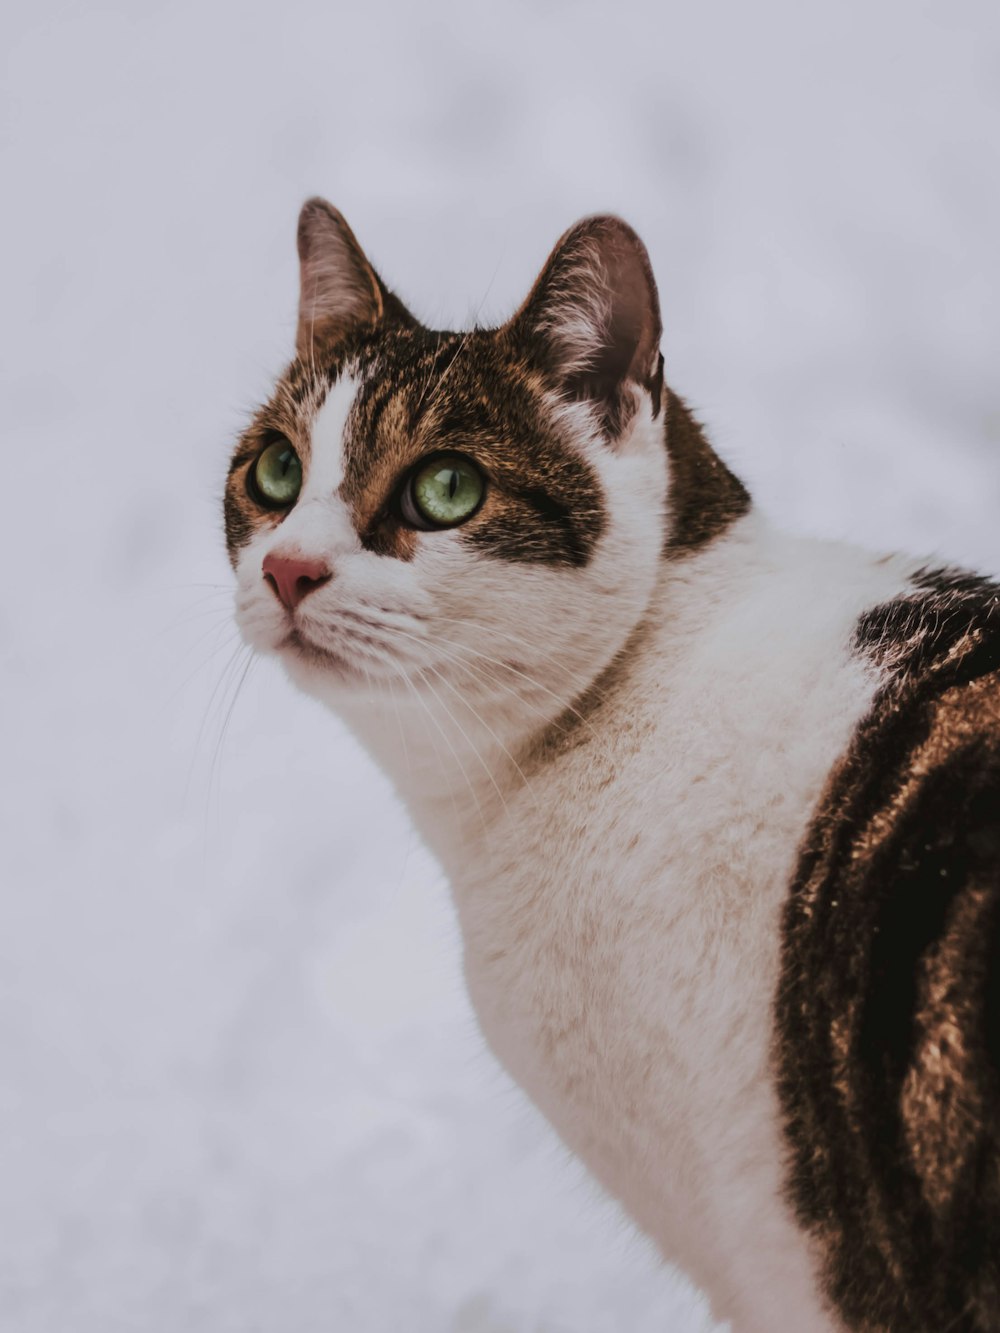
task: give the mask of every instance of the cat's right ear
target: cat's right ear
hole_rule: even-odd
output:
[[[591,403],[610,438],[617,436],[628,418],[635,388],[649,392],[655,416],[659,411],[662,388],[662,358],[658,350],[662,329],[657,291],[647,251],[635,231],[618,217],[606,215],[584,219],[563,235],[551,254],[528,297],[507,328],[519,339],[527,340],[544,371],[566,397]]]
[[[313,197],[304,204],[299,215],[297,241],[300,264],[300,297],[296,343],[299,356],[304,359],[312,359],[317,348],[335,345],[350,333],[375,326],[388,315],[397,319],[411,319],[402,304],[385,288],[341,213],[323,199]]]

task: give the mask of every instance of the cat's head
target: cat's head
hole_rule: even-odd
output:
[[[455,333],[428,330],[385,288],[338,211],[315,199],[303,207],[298,230],[301,282],[296,356],[237,444],[226,485],[225,518],[229,554],[238,578],[238,622],[248,643],[279,656],[300,685],[327,698],[377,697],[385,688],[503,698],[531,693],[543,713],[547,699],[568,701],[611,660],[647,606],[663,547],[667,484],[658,299],[646,251],[630,227],[611,216],[583,220],[561,238],[519,311],[501,328]]]

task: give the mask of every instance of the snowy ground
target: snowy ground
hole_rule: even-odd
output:
[[[2,464],[0,1038],[0,1330],[19,1333],[690,1333],[712,1327],[698,1296],[653,1257],[579,1171],[481,1047],[464,995],[447,892],[379,777],[335,725],[262,664],[245,677],[237,702],[218,504],[227,451],[242,418],[291,349],[295,292],[293,225],[301,198],[321,191],[341,207],[387,278],[429,323],[501,318],[520,298],[557,234],[583,212],[621,211],[647,239],[662,289],[668,375],[710,422],[719,445],[770,509],[794,526],[948,553],[1000,571],[1000,21],[994,0],[717,3],[441,5],[43,3],[17,2],[0,18],[0,178],[3,182]]]

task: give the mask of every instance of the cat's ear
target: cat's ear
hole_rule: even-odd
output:
[[[296,343],[299,356],[309,358],[317,346],[329,347],[358,329],[372,328],[385,318],[411,319],[402,304],[385,288],[340,212],[322,198],[312,198],[304,204],[299,215],[297,241],[300,264],[300,297]]]
[[[596,216],[577,223],[557,243],[528,297],[508,327],[518,336],[530,339],[546,371],[568,397],[592,401],[607,432],[614,437],[624,427],[634,395],[628,391],[635,386],[652,394],[654,416],[659,410],[662,385],[662,359],[658,350],[662,329],[657,292],[647,251],[637,234],[624,221],[612,216]]]

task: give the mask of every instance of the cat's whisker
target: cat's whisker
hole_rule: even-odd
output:
[[[433,710],[429,708],[425,700],[423,700],[425,708],[444,740],[465,782],[474,801],[484,830],[489,827],[477,792],[459,755],[447,733],[438,721]],[[476,757],[486,767],[465,731],[444,706],[440,697],[435,689],[421,672],[423,683],[438,702],[444,715],[451,716],[458,730]],[[487,775],[492,777],[487,768]]]
[[[213,616],[227,619],[231,618],[233,597],[231,588],[224,596],[221,591],[203,593],[191,599],[168,616],[160,627],[150,633],[148,643],[154,643],[164,636],[174,635],[185,626],[197,621]]]
[[[452,645],[449,640],[435,639],[435,648],[448,662],[476,680],[485,681],[489,687],[499,688],[540,719],[543,724],[564,733],[568,730],[568,726],[542,709],[507,681],[498,679],[478,663],[472,663],[449,650],[454,647],[465,648],[461,645]],[[571,704],[555,695],[551,691],[547,691],[557,701],[564,712],[576,713]],[[590,725],[592,734],[598,745],[600,753],[607,755],[607,746]],[[392,633],[405,638],[413,637],[398,629]],[[531,682],[540,688],[540,682]]]
[[[204,708],[201,721],[192,750],[192,757],[185,785],[185,798],[189,792],[202,743],[215,702],[231,677],[234,667],[238,670],[238,664],[243,653],[251,653],[241,639],[233,649],[221,670]]]
[[[213,787],[216,787],[217,803],[221,793],[221,763],[225,740],[236,705],[247,679],[256,666],[258,659],[247,649],[246,660],[235,679],[235,684],[230,683],[227,691],[231,696],[223,718],[213,753],[209,771],[206,811],[206,836],[208,822],[210,815]]]
[[[174,676],[185,667],[192,656],[212,637],[232,629],[232,593],[230,589],[224,604],[204,605],[213,594],[196,599],[189,608],[180,610],[157,629],[151,631],[145,639],[146,650],[154,649],[165,637],[178,649],[169,670],[170,675]],[[182,630],[196,630],[195,637],[182,644]],[[202,665],[211,660],[217,650],[213,649]],[[212,621],[207,630],[200,630],[205,621]]]
[[[435,349],[434,354],[431,358],[429,370],[422,387],[414,408],[414,415],[420,410],[430,386],[433,380],[435,368],[443,337],[446,335],[438,332],[435,336]]]
[[[563,696],[546,687],[529,674],[506,663],[495,663],[491,671],[478,660],[475,664],[480,676],[518,700],[543,722],[546,727],[551,727],[562,733],[567,733],[578,723],[586,727],[601,750],[605,748],[600,735],[589,721],[577,709],[572,699]],[[515,672],[529,683],[532,689],[539,690],[559,705],[560,713],[554,716],[551,709],[545,709],[528,697],[527,693],[497,675],[498,671]],[[592,685],[587,693],[599,703],[605,696]],[[453,656],[449,659],[468,668],[472,665],[467,659]],[[477,652],[466,645],[457,645],[461,652]],[[562,714],[568,714],[571,720],[566,720]],[[487,657],[487,664],[492,661]]]
[[[413,767],[409,752],[408,744],[396,693],[394,675],[389,675],[388,680],[388,685],[398,729],[401,746],[408,772],[413,775]]]
[[[553,722],[549,715],[508,682],[498,678],[478,663],[471,663],[460,657],[447,646],[447,641],[436,639],[435,649],[446,661],[477,681],[486,683],[488,687],[500,689],[512,698],[517,700],[520,705],[526,707],[546,724],[555,726],[560,730],[566,730],[558,721]],[[392,634],[406,638],[413,637],[396,628]],[[424,640],[414,640],[423,646]]]
[[[538,802],[531,784],[519,763],[506,745],[473,705],[452,682],[435,669],[431,668],[435,674],[472,714],[475,719],[488,733],[500,748],[515,770],[531,796],[533,804],[538,808]],[[493,784],[500,795],[506,810],[507,804],[495,780],[490,773]]]
[[[320,651],[329,650],[333,655],[343,658],[350,656],[360,658],[358,665],[372,683],[369,667],[375,666],[384,670],[389,677],[400,673],[407,664],[418,670],[422,664],[420,661],[400,662],[400,655],[391,642],[392,636],[403,632],[394,630],[390,632],[390,641],[386,642],[385,638],[368,635],[363,637],[355,633],[329,638],[325,636],[310,636],[310,640]],[[377,680],[382,681],[386,677],[380,676]]]
[[[420,670],[422,675],[428,670],[468,709],[479,724],[483,727],[506,756],[537,804],[530,782],[520,765],[506,745],[474,706],[450,680],[431,664],[425,664]],[[451,713],[452,719],[485,771],[506,810],[507,804],[506,799],[492,772],[458,720]],[[544,718],[542,713],[509,686],[486,675],[480,667],[479,677],[503,688]],[[446,659],[476,680],[477,674],[471,664],[445,651]],[[396,628],[395,634],[418,643],[422,641]],[[424,682],[440,703],[440,697],[425,677]],[[405,734],[400,724],[401,735],[405,744]],[[400,721],[397,708],[397,722]]]
[[[153,646],[168,635],[176,638],[180,630],[199,625],[206,620],[213,619],[216,623],[205,633],[200,636],[191,644],[186,645],[181,652],[185,655],[198,647],[208,635],[221,628],[228,628],[232,623],[230,608],[213,607],[194,612],[156,630],[149,636],[148,643]]]
[[[336,615],[338,620],[358,621],[364,625],[373,628],[394,630],[401,628],[409,627],[411,634],[420,623],[410,611],[393,611],[382,608],[366,607],[363,611],[350,608],[338,608]],[[405,622],[401,626],[400,621]]]
[[[493,658],[457,641],[445,638],[438,634],[431,637],[419,637],[397,626],[387,626],[392,636],[397,636],[409,639],[423,647],[433,644],[433,648],[438,651],[443,647],[458,651],[472,653],[478,657],[482,658],[501,670],[511,672],[522,677],[534,687],[550,694],[553,693],[519,668],[515,668],[512,664]],[[568,703],[557,696],[553,695],[562,708],[568,707]],[[460,624],[459,618],[441,617],[442,620],[451,619]],[[523,696],[517,692],[517,697],[523,701]],[[496,684],[504,684],[500,680]]]
[[[429,412],[440,394],[444,384],[467,346],[475,329],[470,329],[464,335],[454,356],[436,383],[427,403],[425,411]]]
[[[170,629],[175,629],[191,621],[204,618],[211,615],[231,615],[231,598],[223,602],[217,601],[209,605],[206,597],[193,603],[189,607],[179,612],[177,618],[161,632],[166,632]]]
[[[225,608],[230,608],[233,600],[231,589],[228,595],[214,591],[208,591],[200,593],[185,601],[184,605],[178,608],[177,614],[182,615],[186,612],[193,611],[209,607],[214,609]]]
[[[492,289],[502,261],[502,258],[497,263],[482,297],[476,307],[471,322],[471,326],[464,335],[454,356],[435,386],[434,390],[427,405],[428,411],[440,393],[445,382],[455,366],[472,337],[478,330],[478,318]]]
[[[420,718],[424,731],[425,736],[430,744],[436,762],[440,762],[441,752],[437,743],[437,739],[429,728],[424,703],[409,676],[404,672],[400,672],[398,677],[407,687],[413,696],[415,702],[418,706],[417,714]],[[453,803],[453,809],[457,810]]]
[[[485,683],[486,689],[499,689],[521,706],[528,709],[545,726],[552,726],[562,732],[567,728],[557,720],[553,721],[550,714],[541,708],[510,683],[497,678],[494,674],[481,664],[463,659],[447,649],[441,650],[439,644],[439,649],[447,662],[481,686]]]
[[[241,636],[238,629],[228,634],[226,638],[212,648],[208,655],[203,658],[196,667],[185,676],[168,696],[167,704],[172,703],[195,678],[210,665],[221,652],[238,645]],[[220,633],[224,627],[219,625],[200,639],[197,644],[189,650],[192,651],[214,633]]]
[[[439,762],[443,766],[441,751],[433,735],[427,726],[428,720],[434,722],[436,728],[440,735],[447,741],[443,733],[427,703],[409,676],[403,673],[400,677],[410,689],[421,710],[420,715],[435,755]],[[447,791],[453,815],[457,821],[460,817],[457,800],[452,786],[448,783]],[[474,797],[474,790],[466,775],[466,781]],[[456,758],[454,750],[449,743],[449,749]],[[459,763],[460,769],[464,776],[464,771]],[[478,808],[478,799],[476,803]]]
[[[497,736],[456,688],[433,666],[428,666],[427,669],[468,708],[503,750],[517,770],[522,772],[513,757]],[[500,786],[481,753],[455,715],[450,713],[451,718],[486,774],[500,799],[506,812],[508,808],[506,799]],[[428,687],[440,702],[440,697],[427,680]],[[525,784],[530,786],[524,777]]]
[[[564,710],[577,719],[581,725],[585,726],[595,739],[601,739],[592,723],[569,702],[519,668],[458,642],[439,638],[437,642],[461,652],[470,654],[489,663],[503,671],[509,672],[552,699]]]
[[[490,624],[476,624],[476,632],[504,639],[517,645],[522,650],[526,650],[552,664],[558,670],[563,672],[566,668],[565,657],[559,657],[539,645],[537,641],[523,632],[515,633]],[[434,612],[434,623],[460,624],[465,626],[468,622],[467,618],[442,614]]]
[[[159,585],[157,592],[164,595],[180,592],[188,593],[193,590],[205,590],[209,593],[215,593],[232,598],[232,586],[225,584],[203,581],[195,581],[188,583]]]

